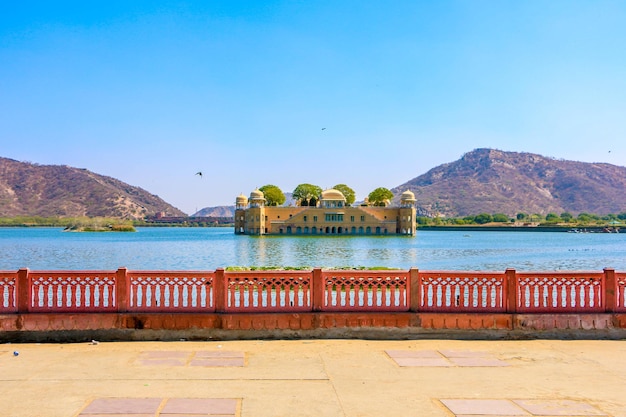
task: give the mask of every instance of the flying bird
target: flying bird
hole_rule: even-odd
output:
[[[325,126],[324,128],[320,129],[322,130],[326,130]]]
[[[202,179],[203,173],[200,171],[195,174],[196,175],[197,175],[201,177]]]

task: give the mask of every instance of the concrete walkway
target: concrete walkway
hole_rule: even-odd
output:
[[[382,341],[348,340],[299,340],[291,341],[157,342],[127,342],[67,344],[0,344],[0,416],[95,417],[185,417],[207,415],[252,417],[277,416],[354,416],[431,416],[435,417],[468,416],[626,416],[626,341],[565,341],[545,340],[523,341],[468,341],[446,340]]]

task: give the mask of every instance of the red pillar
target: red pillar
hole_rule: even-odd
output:
[[[322,270],[321,268],[316,268],[311,272],[312,276],[311,290],[312,292],[312,301],[313,303],[312,308],[314,312],[323,311],[324,307],[324,301],[325,289],[323,277]]]
[[[507,268],[505,272],[506,290],[506,298],[505,311],[508,313],[516,313],[517,309],[518,291],[517,279],[516,274],[516,270],[512,268]]]
[[[127,272],[127,268],[122,267],[117,269],[116,276],[116,298],[118,306],[117,307],[118,312],[127,312],[129,309],[129,292],[130,288],[128,275]]]
[[[412,267],[409,271],[409,298],[408,302],[409,306],[409,311],[414,312],[418,312],[420,309],[421,291],[421,287],[419,279],[419,272],[418,268]]]
[[[617,303],[617,281],[614,268],[605,268],[604,271],[605,279],[604,288],[604,292],[603,296],[605,305],[605,312],[615,312],[618,306]]]
[[[28,278],[29,272],[29,268],[22,268],[17,271],[16,292],[17,313],[28,313],[30,308],[30,302],[31,296],[30,283]]]
[[[215,311],[218,313],[223,313],[226,311],[227,301],[226,297],[227,297],[225,272],[223,268],[219,268],[215,270],[215,274],[213,284],[214,295]]]

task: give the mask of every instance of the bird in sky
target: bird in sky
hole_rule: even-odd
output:
[[[325,126],[324,128],[320,129],[322,130],[326,130]]]
[[[200,171],[195,174],[196,175],[200,176],[201,179],[203,175],[204,174]]]

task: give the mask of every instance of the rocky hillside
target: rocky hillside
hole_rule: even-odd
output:
[[[235,207],[234,205],[230,206],[224,206],[206,207],[191,215],[193,217],[213,217],[217,218],[222,217],[234,217]],[[284,192],[286,200],[283,206],[292,206],[296,204],[292,196],[292,192]]]
[[[626,168],[605,163],[587,163],[554,159],[530,153],[507,152],[490,149],[476,149],[454,162],[439,166],[391,190],[397,196],[408,189],[414,192],[422,213],[439,214],[456,217],[484,213],[503,213],[512,216],[519,212],[545,214],[552,212],[558,214],[566,211],[575,215],[583,211],[601,215],[626,211]]]
[[[164,212],[173,216],[186,216],[183,212],[167,203],[160,198],[140,188],[129,185],[113,178],[96,174],[87,170],[64,166],[31,164],[0,157],[0,217],[25,216],[62,217],[97,216],[133,219],[140,219],[158,212]]]
[[[224,206],[206,207],[191,215],[193,217],[212,217],[216,218],[225,217],[233,217],[235,210],[234,204],[233,206]]]

